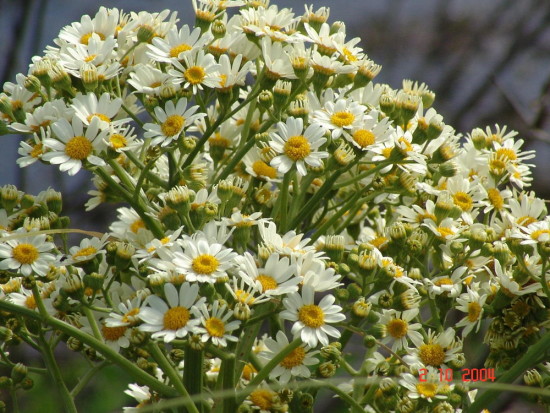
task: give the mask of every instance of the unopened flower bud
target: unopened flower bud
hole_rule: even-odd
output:
[[[175,231],[181,227],[182,223],[177,211],[165,205],[158,213],[158,218],[167,230]]]
[[[37,77],[33,75],[30,75],[25,78],[24,85],[24,87],[31,92],[36,93],[40,92],[42,86],[40,81]]]
[[[366,301],[365,297],[360,297],[352,306],[352,311],[355,316],[362,318],[364,318],[368,316],[372,307],[372,303]]]
[[[78,352],[82,350],[83,348],[83,343],[79,340],[73,337],[69,337],[67,340],[67,346],[71,351]]]
[[[269,109],[272,105],[274,101],[273,93],[271,91],[267,90],[263,90],[258,96],[258,103],[260,108],[265,110]]]
[[[273,91],[273,103],[276,110],[279,110],[285,106],[291,93],[292,87],[291,82],[279,79],[275,84]]]
[[[98,87],[99,81],[99,77],[98,73],[97,68],[94,64],[90,63],[84,63],[80,69],[80,74],[84,88],[88,91],[94,91]]]
[[[32,389],[34,385],[34,381],[33,379],[29,377],[25,377],[19,384],[23,390],[28,390]]]
[[[214,21],[211,25],[211,31],[214,36],[214,38],[219,39],[223,38],[225,35],[227,30],[226,25],[222,20],[214,20]]]
[[[117,248],[116,252],[115,263],[116,267],[120,270],[124,270],[128,268],[131,262],[132,257],[135,252],[135,247],[129,244],[121,242],[117,242]]]
[[[523,377],[525,383],[529,386],[539,387],[543,387],[543,383],[541,375],[539,371],[535,369],[531,369],[526,372]]]
[[[318,372],[320,376],[324,378],[328,378],[332,377],[336,373],[337,367],[332,361],[327,361],[322,363],[321,363],[318,368]]]
[[[154,36],[155,32],[153,27],[152,27],[148,25],[144,24],[140,26],[139,27],[137,33],[137,38],[138,42],[143,43],[147,43],[151,41]]]
[[[18,363],[13,366],[11,373],[11,378],[15,384],[19,383],[26,377],[28,373],[28,367],[21,363]]]

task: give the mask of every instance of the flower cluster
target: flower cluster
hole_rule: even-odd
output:
[[[327,386],[356,411],[447,412],[480,407],[492,394],[479,395],[469,384],[442,380],[441,371],[459,374],[462,368],[492,368],[507,383],[525,373],[525,384],[548,389],[549,370],[540,354],[548,345],[550,222],[544,201],[529,191],[533,151],[524,151],[516,133],[498,125],[460,135],[432,106],[436,95],[424,84],[405,80],[399,90],[373,81],[381,69],[347,33],[343,22],[328,24],[329,9],[308,7],[302,16],[263,1],[195,0],[196,26],[180,25],[175,12],[137,13],[105,8],[62,29],[53,46],[33,58],[28,73],[5,85],[0,96],[1,130],[27,135],[19,149],[21,168],[37,162],[56,165],[70,176],[87,169],[93,175],[88,211],[103,203],[124,203],[105,234],[91,233],[76,246],[67,247],[68,219],[61,215],[61,195],[50,188],[34,197],[8,185],[0,188],[0,303],[2,364],[16,368],[6,350],[10,344],[21,340],[51,355],[51,345],[61,340],[95,364],[103,359],[126,370],[134,380],[126,391],[142,406],[182,396],[188,412],[198,412],[213,407],[226,411],[297,412],[312,407],[318,386]],[[480,349],[469,355],[463,339],[481,340],[488,354],[479,367]],[[326,380],[341,371],[349,376],[337,387]],[[58,381],[57,363],[48,356],[48,369]],[[9,384],[13,389],[24,388],[25,375]],[[67,411],[75,411],[71,393],[65,397]],[[536,395],[534,400],[548,404],[548,396]],[[46,340],[53,330],[64,335]]]

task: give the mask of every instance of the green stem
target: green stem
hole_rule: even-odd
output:
[[[356,410],[360,412],[364,412],[364,409],[359,403],[346,393],[336,386],[330,383],[324,383],[320,381],[316,380],[312,380],[312,383],[316,384],[320,387],[325,387],[331,390],[341,398],[345,402]]]
[[[148,170],[146,176],[147,179],[165,189],[168,189],[168,183],[164,181],[159,177]],[[135,164],[138,168],[142,170],[148,168],[149,162],[147,165],[142,163],[139,158],[136,157],[130,150],[124,153],[130,161]],[[154,162],[153,164],[150,166],[154,166]]]
[[[97,364],[87,371],[84,376],[83,375],[75,386],[70,392],[72,398],[76,397],[80,392],[87,384],[93,377],[96,373],[108,364],[107,361],[104,361],[98,364]]]
[[[171,387],[166,385],[139,368],[132,362],[125,358],[105,344],[99,341],[90,335],[69,324],[55,318],[46,313],[46,315],[36,313],[35,311],[25,308],[4,300],[0,300],[0,309],[8,312],[17,314],[36,321],[44,323],[72,337],[93,348],[114,364],[118,365],[129,374],[137,381],[147,386],[165,396],[170,397],[178,396],[178,392]],[[37,303],[38,308],[43,307],[40,299]]]
[[[39,339],[41,346],[41,351],[48,371],[54,384],[62,399],[67,413],[77,413],[77,409],[73,398],[66,385],[58,365],[56,361],[52,350],[42,335],[41,335]]]
[[[229,355],[226,359],[222,361],[221,371],[220,374],[223,374],[223,389],[228,390],[235,389],[236,358],[233,355]],[[223,413],[233,413],[237,411],[236,406],[236,399],[235,395],[232,395],[224,397],[223,402]]]
[[[288,194],[290,181],[291,171],[288,171],[284,176],[280,193],[279,198],[277,201],[280,219],[279,224],[280,231],[285,234],[286,230],[286,225],[288,217]]]
[[[204,355],[203,351],[194,349],[188,345],[185,348],[184,360],[183,385],[187,388],[190,396],[202,393],[204,370]],[[204,411],[202,403],[197,406],[200,412]]]
[[[164,353],[160,348],[156,342],[150,342],[148,348],[153,358],[158,364],[165,375],[170,379],[170,383],[174,386],[178,393],[185,398],[184,406],[192,413],[200,413],[196,406],[191,399],[189,393],[185,387],[179,374],[174,367],[166,357]]]
[[[91,327],[94,337],[99,341],[103,341],[103,338],[99,329],[99,327],[95,318],[91,310],[87,307],[85,303],[80,307],[86,316]]]
[[[282,362],[285,357],[302,344],[301,338],[296,338],[291,342],[280,352],[271,359],[258,373],[250,382],[243,391],[240,398],[237,402],[237,406],[253,391],[260,385],[262,381],[266,379],[274,368],[281,362]]]
[[[550,331],[548,331],[537,343],[530,347],[524,356],[520,359],[507,371],[499,377],[495,383],[495,387],[486,391],[476,398],[474,402],[467,411],[469,413],[477,413],[483,409],[501,393],[501,389],[496,384],[508,384],[514,381],[523,373],[528,369],[538,363],[550,346]]]
[[[121,106],[124,111],[141,127],[143,127],[143,122],[124,104],[121,105]]]
[[[348,202],[328,219],[312,236],[310,242],[312,243],[316,240],[322,235],[343,215],[350,209],[355,205],[356,205],[361,195],[361,192],[357,192]],[[368,195],[365,199],[369,199]],[[361,205],[364,202],[360,202]]]

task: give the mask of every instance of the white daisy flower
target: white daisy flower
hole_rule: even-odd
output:
[[[311,242],[309,238],[303,238],[305,234],[298,234],[294,231],[290,231],[282,236],[278,234],[276,224],[273,222],[266,221],[258,225],[258,229],[263,242],[266,246],[281,255],[298,256],[311,252],[316,256],[323,255],[323,252],[317,252],[314,245],[307,245]]]
[[[320,343],[327,346],[329,342],[328,336],[336,338],[340,338],[340,332],[328,323],[336,323],[345,320],[346,316],[342,312],[342,307],[332,304],[336,301],[334,295],[327,295],[323,297],[318,305],[314,304],[314,291],[311,286],[305,285],[302,289],[302,293],[293,293],[283,300],[285,310],[280,313],[280,318],[295,322],[294,323],[291,330],[295,337],[300,337],[303,342],[307,344],[312,348],[316,347]]]
[[[143,146],[143,141],[136,139],[135,129],[132,127],[127,125],[121,128],[113,128],[110,132],[108,136],[104,140],[104,144],[109,148],[114,151],[119,153],[139,147]]]
[[[457,304],[456,309],[468,314],[456,324],[456,327],[465,327],[462,332],[463,337],[467,336],[474,328],[476,333],[479,329],[481,324],[483,312],[483,307],[487,298],[487,294],[480,294],[474,284],[472,288],[468,288],[467,293],[462,294],[457,299]]]
[[[312,122],[321,125],[324,129],[332,131],[332,138],[335,139],[342,135],[345,131],[347,134],[353,129],[360,129],[363,124],[363,120],[365,116],[366,107],[354,101],[348,99],[338,98],[336,102],[330,101],[325,102],[323,109],[315,111],[312,115]]]
[[[399,380],[399,384],[406,388],[408,391],[407,396],[411,399],[418,399],[420,398],[425,399],[430,402],[434,399],[446,399],[450,389],[450,387],[445,381],[444,383],[440,381],[439,371],[432,367],[427,367],[425,374],[423,372],[421,377],[416,377],[409,373],[404,373]]]
[[[309,378],[311,374],[309,367],[320,361],[312,355],[319,353],[316,351],[310,352],[309,348],[306,344],[302,344],[290,352],[270,373],[269,377],[283,384],[288,383],[292,377],[300,377]],[[260,359],[267,362],[289,345],[288,339],[283,331],[278,331],[275,340],[271,338],[267,338],[264,342],[267,349],[259,354]]]
[[[107,326],[104,321],[101,324],[101,334],[104,340],[106,345],[118,352],[122,348],[128,348],[130,345],[130,341],[132,329],[125,326]]]
[[[139,326],[140,331],[152,332],[151,338],[163,338],[165,343],[172,341],[176,338],[183,338],[189,333],[195,333],[200,320],[193,318],[195,306],[204,305],[205,298],[203,297],[197,300],[199,289],[198,284],[189,284],[187,281],[180,286],[179,292],[173,284],[167,282],[164,286],[164,290],[165,300],[155,295],[151,295],[145,300],[144,305],[139,311],[138,317],[145,323]]]
[[[92,36],[96,35],[99,39],[104,40],[108,37],[116,35],[117,28],[119,17],[119,13],[118,9],[108,9],[102,6],[93,18],[88,15],[82,16],[80,22],[74,22],[70,25],[63,28],[59,34],[59,38],[71,44],[87,44]]]
[[[183,88],[191,88],[194,94],[205,87],[214,88],[219,85],[219,78],[218,71],[220,67],[212,54],[206,53],[202,48],[189,54],[183,56],[182,64],[177,60],[172,62],[175,68],[168,72],[175,78],[176,83],[183,83]]]
[[[67,106],[62,99],[57,99],[46,102],[41,106],[37,107],[31,112],[25,112],[25,119],[24,123],[14,122],[10,125],[11,128],[22,133],[37,133],[49,127],[51,123],[62,117],[66,118],[70,120],[74,113],[73,109]]]
[[[69,251],[69,255],[68,259],[63,261],[63,265],[73,265],[86,262],[101,254],[101,255],[105,254],[104,247],[107,244],[109,235],[106,234],[100,239],[96,237],[89,239],[84,239],[80,242],[80,246],[75,246],[71,247]]]
[[[129,120],[129,118],[119,119],[114,122],[114,118],[118,115],[123,102],[121,98],[116,98],[112,99],[110,93],[106,92],[99,97],[94,93],[89,93],[85,95],[80,93],[73,99],[71,107],[74,109],[76,115],[87,127],[95,116],[100,120],[99,125],[100,129],[107,129],[111,126],[117,126],[123,124]]]
[[[53,164],[58,164],[61,171],[67,171],[69,175],[74,175],[83,167],[83,160],[97,166],[105,166],[105,160],[93,154],[100,151],[103,147],[103,140],[108,132],[107,130],[99,131],[100,119],[94,116],[89,125],[84,133],[83,123],[77,116],[73,116],[71,124],[64,117],[53,123],[51,127],[58,139],[45,139],[43,144],[52,151],[42,154],[42,159]]]
[[[379,147],[389,140],[392,130],[388,118],[385,118],[378,120],[379,113],[374,110],[364,116],[360,126],[351,129],[348,133],[344,134],[345,138],[356,147],[363,151],[371,150],[375,147]]]
[[[49,127],[45,128],[41,128],[40,134],[41,136],[40,138],[37,133],[33,133],[33,138],[26,141],[20,141],[20,147],[18,150],[18,154],[22,156],[16,160],[17,164],[21,167],[25,167],[30,165],[34,163],[38,160],[42,158],[44,151],[43,140],[51,138],[51,132]]]
[[[233,311],[228,309],[225,304],[220,306],[220,302],[216,300],[209,311],[204,301],[193,308],[193,312],[196,317],[200,319],[200,325],[194,329],[194,333],[201,336],[201,341],[204,342],[211,340],[213,344],[219,347],[227,347],[227,341],[238,342],[238,337],[232,335],[232,332],[238,329],[241,321],[237,320],[228,321],[233,315]]]
[[[322,126],[315,124],[310,124],[304,132],[303,127],[303,119],[299,118],[288,117],[285,123],[279,122],[277,126],[279,133],[272,133],[270,145],[279,155],[273,158],[270,164],[283,174],[288,172],[292,167],[295,164],[299,174],[303,176],[307,174],[306,165],[307,164],[313,167],[318,167],[322,165],[321,159],[329,157],[328,153],[323,151],[316,151],[327,141],[323,136],[324,132]]]
[[[126,413],[139,413],[139,408],[144,406],[148,404],[153,398],[148,386],[140,386],[136,384],[128,384],[129,389],[125,390],[124,393],[135,399],[139,404],[135,407],[123,407],[123,411]]]
[[[219,82],[217,89],[221,91],[229,91],[236,85],[240,86],[244,85],[245,79],[247,75],[250,71],[253,65],[252,61],[247,61],[243,65],[243,55],[240,54],[236,55],[231,62],[227,54],[223,54],[219,59],[220,66],[218,75],[219,77]]]
[[[23,276],[28,276],[34,273],[43,277],[49,270],[51,265],[56,261],[56,256],[48,252],[55,248],[54,244],[50,242],[46,242],[46,234],[33,235],[33,233],[22,229],[10,234],[12,235],[21,235],[22,238],[10,239],[0,244],[0,270],[18,270]]]
[[[244,256],[238,256],[237,261],[240,267],[239,274],[246,283],[250,285],[255,285],[257,289],[267,296],[275,296],[292,293],[298,291],[298,285],[301,280],[295,276],[296,272],[296,265],[291,265],[288,257],[281,257],[276,252],[270,255],[265,264],[264,268],[257,268],[253,256],[249,253],[245,251]]]
[[[180,88],[175,82],[173,77],[166,73],[165,73],[158,69],[144,64],[140,64],[133,67],[133,71],[129,75],[129,79],[126,81],[133,87],[137,93],[142,93],[148,95],[159,95],[162,87],[165,85],[172,85],[176,89]]]
[[[379,323],[386,327],[387,336],[383,339],[382,343],[386,344],[391,341],[393,341],[392,350],[395,351],[408,348],[408,338],[417,346],[421,344],[423,339],[421,334],[419,331],[423,326],[419,323],[410,323],[413,319],[417,317],[420,309],[416,308],[400,312],[393,310],[383,310]]]
[[[414,348],[410,350],[409,355],[404,356],[404,361],[412,367],[421,368],[425,366],[431,366],[437,368],[447,368],[446,363],[456,359],[457,355],[462,349],[462,342],[455,337],[456,331],[450,327],[444,331],[437,334],[430,329],[426,338]]]
[[[237,255],[231,248],[225,248],[222,244],[216,243],[209,243],[205,238],[200,238],[196,240],[190,239],[185,243],[185,253],[175,252],[173,262],[177,270],[185,274],[188,281],[213,283],[217,280],[227,276],[227,270],[232,268],[234,259]]]
[[[167,102],[163,110],[160,106],[155,107],[154,111],[159,123],[146,123],[143,128],[147,131],[143,134],[145,138],[152,138],[151,145],[159,145],[163,147],[168,145],[179,137],[185,128],[189,126],[206,115],[203,113],[194,113],[200,108],[197,105],[187,108],[187,98],[180,98],[175,106],[172,100]]]
[[[212,33],[208,32],[201,36],[201,29],[197,27],[192,30],[188,25],[183,25],[179,31],[174,27],[169,30],[164,38],[154,37],[151,45],[147,45],[148,49],[147,56],[156,61],[171,63],[175,60],[182,60],[183,56],[188,54],[195,50],[201,49],[213,39]]]
[[[111,312],[105,320],[105,325],[109,327],[130,326],[134,326],[140,322],[139,315],[141,309],[142,299],[140,294],[132,299],[129,299],[124,302],[120,302],[117,307],[119,312]]]

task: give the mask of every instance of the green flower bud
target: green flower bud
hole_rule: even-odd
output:
[[[26,366],[21,363],[18,363],[13,366],[11,373],[11,378],[15,384],[17,384],[21,382],[27,375],[28,374],[28,370],[27,366]]]
[[[13,386],[13,380],[10,378],[6,376],[0,376],[0,389],[7,389]]]
[[[332,377],[336,373],[337,367],[334,362],[330,361],[326,361],[326,362],[321,363],[318,368],[318,374],[323,378],[328,378]]]
[[[33,379],[29,377],[25,377],[21,382],[20,385],[23,390],[28,390],[32,389],[34,385],[34,381]]]

